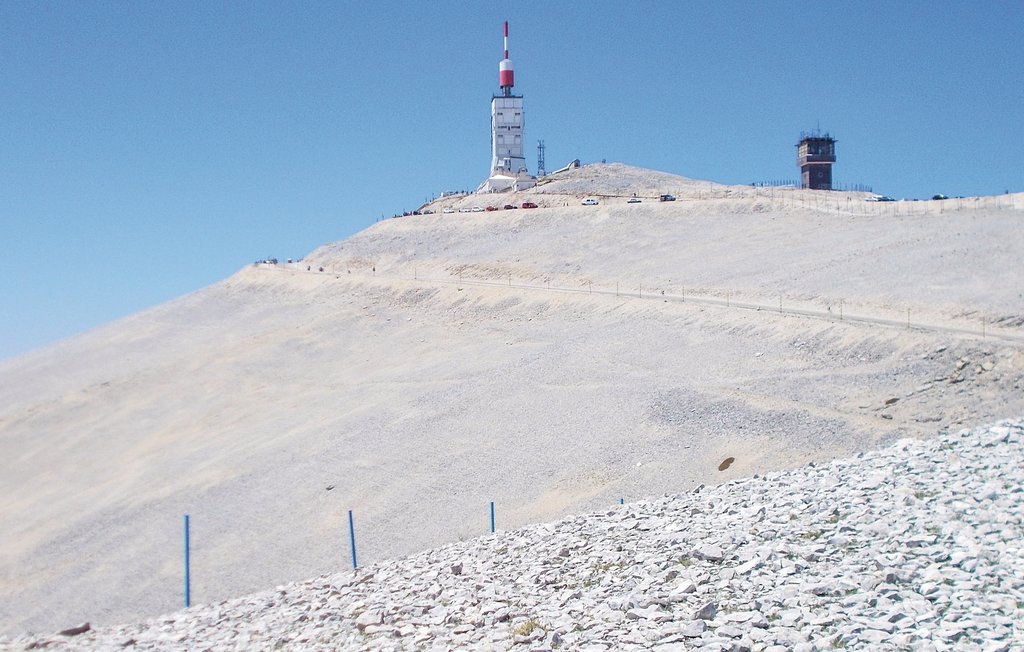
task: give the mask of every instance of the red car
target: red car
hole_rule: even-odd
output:
[[[537,204],[536,204],[532,202],[523,202],[520,206],[524,209],[534,208],[538,208]]]
[[[492,206],[487,206],[485,209],[485,211],[489,212],[494,211],[501,210],[496,207]]]

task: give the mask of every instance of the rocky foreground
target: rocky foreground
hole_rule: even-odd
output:
[[[844,460],[742,480],[471,540],[366,568],[293,584],[243,598],[194,608],[140,624],[101,628],[74,635],[24,636],[0,641],[7,649],[257,649],[712,650],[825,650],[829,649],[1012,650],[1024,647],[1024,419],[925,440],[903,440],[889,448]]]

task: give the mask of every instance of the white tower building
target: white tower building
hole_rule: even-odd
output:
[[[528,174],[524,152],[524,123],[523,96],[514,94],[514,69],[508,53],[508,21],[504,25],[504,58],[499,65],[499,78],[500,94],[492,96],[491,109],[491,147],[492,155],[490,176],[480,189],[486,192],[498,192],[523,189],[535,186],[536,179]]]

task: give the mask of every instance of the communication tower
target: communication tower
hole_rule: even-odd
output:
[[[514,95],[514,67],[509,57],[508,42],[508,21],[504,22],[504,58],[499,64],[499,82],[500,94],[492,96],[491,107],[491,143],[492,157],[490,177],[481,187],[482,191],[491,192],[523,189],[535,186],[536,179],[529,175],[526,165],[523,136],[524,126],[523,95]]]
[[[546,172],[545,165],[545,145],[543,140],[539,140],[537,148],[538,148],[538,158],[537,175],[538,177],[545,176]]]
[[[816,130],[809,133],[801,132],[801,139],[797,145],[798,151],[798,165],[801,171],[801,187],[807,189],[832,190],[832,165],[836,162],[835,147],[836,140],[827,133],[823,134]]]

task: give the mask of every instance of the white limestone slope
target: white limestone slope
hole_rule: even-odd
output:
[[[486,532],[488,501],[497,503],[499,528],[509,528],[632,499],[834,458],[905,436],[919,437],[1024,411],[1019,321],[1022,309],[1018,198],[984,198],[904,214],[845,195],[729,188],[621,166],[594,166],[508,199],[546,205],[546,209],[427,215],[389,221],[313,253],[301,265],[249,267],[211,287],[0,366],[0,631],[52,631],[76,622],[113,623],[169,611],[181,603],[181,515],[192,515],[194,600],[209,602],[336,570],[348,563],[344,514],[354,509],[365,564]],[[907,304],[913,308],[914,329],[883,324]],[[782,295],[785,311],[737,309],[736,302],[773,304]],[[840,297],[848,310],[876,320],[856,322],[836,317]],[[660,191],[678,195],[675,204],[650,201]],[[615,193],[644,195],[643,204],[629,204]],[[597,207],[579,206],[580,196],[601,196]],[[494,197],[446,199],[471,205]],[[717,468],[726,456],[736,460],[726,471]],[[974,334],[983,315],[989,332]],[[798,304],[821,315],[795,314]]]
[[[164,649],[413,650],[698,650],[802,651],[838,649],[877,650],[1015,650],[1024,643],[1024,425],[1019,419],[923,441],[907,440],[865,455],[638,502],[454,544],[409,557],[287,585],[234,600],[202,606],[133,625],[102,628],[79,635],[29,636],[7,641],[12,649],[31,645],[70,650]]]
[[[376,270],[395,274],[507,280],[577,288],[593,286],[637,293],[638,289],[764,300],[769,305],[804,301],[822,307],[843,303],[851,310],[900,318],[910,308],[913,318],[945,321],[958,316],[978,329],[980,320],[1021,324],[1024,300],[1015,259],[1024,241],[1020,226],[1024,194],[939,201],[873,203],[862,201],[868,194],[725,186],[614,164],[575,168],[532,190],[508,195],[442,198],[429,206],[435,214],[394,220],[317,250],[308,258],[331,269]],[[513,204],[535,201],[542,209],[444,215],[442,208]],[[657,202],[659,193],[675,193],[676,202]],[[587,196],[599,198],[598,206],[579,205]],[[643,198],[639,204],[625,203],[634,195]]]

